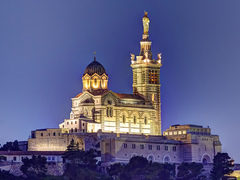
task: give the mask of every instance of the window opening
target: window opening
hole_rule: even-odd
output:
[[[134,116],[134,124],[136,124],[137,123],[136,116]]]
[[[123,116],[123,121],[124,125],[126,123],[126,119],[124,114]]]
[[[144,120],[144,124],[147,125],[147,117],[145,117]]]

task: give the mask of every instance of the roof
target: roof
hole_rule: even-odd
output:
[[[105,89],[99,89],[97,90],[91,90],[93,91],[86,90],[86,91],[95,96],[99,95],[103,95],[110,91],[111,90]],[[80,97],[80,96],[84,93],[79,93],[78,95],[73,98],[76,98]]]
[[[175,125],[171,125],[171,127],[178,126],[187,126],[192,127],[203,128],[203,126],[199,125],[190,124],[186,124],[180,125],[181,124],[177,124]]]
[[[103,95],[110,91],[111,90],[105,89],[97,89],[99,90],[95,90],[89,91],[87,89],[88,92],[95,96],[98,95]]]
[[[89,64],[86,68],[84,74],[84,75],[87,74],[91,76],[96,73],[99,75],[101,75],[105,73],[106,75],[106,72],[104,68],[98,61],[95,60]]]
[[[82,95],[84,93],[79,93],[78,95],[73,98],[76,98]]]
[[[61,155],[66,151],[0,151],[0,155]]]
[[[141,95],[137,94],[128,94],[118,93],[114,93],[116,94],[118,98],[123,99],[134,99],[145,100]]]
[[[58,130],[60,128],[47,128],[43,129],[37,129],[34,131],[46,131],[51,129],[54,130],[52,129],[57,129]]]
[[[118,98],[123,99],[134,99],[141,100],[145,100],[144,96],[143,96],[140,94],[130,94],[118,93],[114,93]],[[87,90],[87,92],[91,93],[93,96],[102,95],[103,95],[110,91],[111,90],[105,89],[100,89],[96,90],[92,90],[92,91]],[[84,93],[80,93],[74,98],[76,98],[82,95]]]

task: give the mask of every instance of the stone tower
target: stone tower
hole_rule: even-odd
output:
[[[155,133],[161,135],[161,109],[160,86],[160,67],[162,66],[161,61],[161,53],[158,54],[158,60],[152,59],[151,44],[152,43],[149,39],[149,25],[150,21],[148,17],[147,16],[147,12],[145,12],[145,15],[142,20],[143,22],[143,32],[142,39],[140,42],[140,53],[135,60],[135,55],[131,53],[131,65],[133,72],[133,93],[136,94],[138,93],[143,95],[150,101],[151,101],[154,106],[156,110],[155,117],[154,122],[155,120]]]

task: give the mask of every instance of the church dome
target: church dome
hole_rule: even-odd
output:
[[[96,74],[101,75],[105,73],[106,75],[106,72],[104,68],[100,63],[95,60],[89,64],[86,68],[84,74],[84,75],[87,74],[91,76],[95,73],[98,73]]]

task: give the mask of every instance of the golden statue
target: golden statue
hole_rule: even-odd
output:
[[[145,15],[142,20],[143,22],[143,24],[144,34],[148,35],[149,27],[150,20],[149,19],[147,16],[148,12],[145,12]]]

